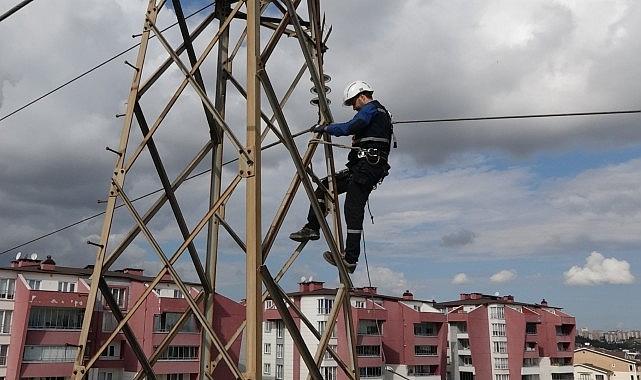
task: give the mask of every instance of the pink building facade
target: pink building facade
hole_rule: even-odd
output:
[[[443,309],[446,313],[449,331],[448,336],[450,350],[448,358],[448,378],[464,380],[507,380],[511,379],[534,380],[544,379],[557,380],[573,380],[573,355],[576,330],[575,318],[565,313],[559,307],[550,307],[544,299],[540,304],[531,304],[515,302],[513,296],[493,296],[477,293],[461,294],[460,300],[440,303],[435,306]]]
[[[91,268],[71,268],[58,266],[49,258],[45,261],[25,259],[15,260],[8,268],[0,268],[0,321],[2,325],[0,332],[0,380],[37,379],[65,379],[71,376],[88,293]],[[188,305],[185,299],[171,279],[167,278],[159,284],[132,317],[129,324],[147,356],[151,355]],[[198,379],[201,332],[192,316],[183,326],[154,368],[159,379],[176,380],[194,380]],[[121,332],[104,351],[86,378],[94,380],[114,380],[129,379],[142,368]],[[129,268],[109,273],[105,277],[120,308],[125,314],[152,279],[144,276],[142,270]],[[215,324],[217,333],[227,343],[244,320],[245,307],[218,294],[215,298]],[[89,336],[88,354],[93,355],[115,328],[116,322],[110,310],[100,302],[93,312],[93,321]],[[219,378],[232,378],[231,372],[222,364],[213,374]],[[239,337],[230,351],[233,358],[238,362],[241,342]],[[195,296],[200,291],[196,285],[190,285],[191,296]]]
[[[444,313],[434,307],[434,301],[415,300],[410,292],[405,292],[400,298],[378,294],[375,287],[354,289],[351,299],[351,311],[355,331],[360,378],[366,379],[398,379],[403,378],[432,380],[445,379],[447,359],[447,325]],[[263,379],[305,380],[308,371],[272,302],[267,299],[264,315]],[[329,322],[329,315],[334,305],[335,289],[324,288],[324,282],[310,281],[299,284],[299,291],[289,294],[295,304],[318,331],[322,333]],[[346,327],[340,316],[329,343],[345,361],[349,358]],[[348,378],[332,357],[326,354],[319,369],[325,380],[342,380]],[[298,318],[294,318],[310,352],[314,355],[318,346],[318,340]]]

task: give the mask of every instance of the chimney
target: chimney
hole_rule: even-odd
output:
[[[132,275],[143,276],[144,270],[145,269],[131,268],[124,268],[123,271],[123,273]]]
[[[548,305],[547,301],[543,298],[540,303],[541,306],[547,307]]]
[[[468,293],[460,293],[460,300],[469,300],[470,298],[470,294]]]
[[[367,287],[363,287],[362,290],[364,293],[373,294],[377,294],[377,287],[369,286],[365,286]]]
[[[403,293],[402,297],[403,299],[408,300],[413,300],[413,294],[408,290],[407,290]]]
[[[312,292],[318,290],[320,290],[324,288],[324,282],[319,281],[315,281],[308,280],[304,281],[299,282],[299,290],[301,293]]]
[[[50,255],[48,255],[46,259],[40,263],[40,266],[41,270],[53,271],[55,269],[56,265],[55,261],[54,261]]]
[[[511,295],[507,295],[502,297],[502,300],[507,302],[508,303],[513,303],[514,301],[514,297]]]
[[[469,299],[473,300],[477,300],[482,298],[482,294],[480,293],[472,293],[468,296],[470,296]]]

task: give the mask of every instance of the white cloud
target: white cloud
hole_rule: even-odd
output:
[[[579,266],[572,266],[569,270],[564,273],[565,283],[569,285],[578,286],[583,286],[605,284],[630,284],[635,281],[635,277],[630,271],[630,265],[627,261],[614,258],[605,258],[601,253],[594,251],[586,258],[586,262],[583,267]]]
[[[369,268],[369,275],[372,281],[372,286],[377,287],[380,294],[395,296],[401,296],[404,291],[409,289],[408,281],[405,277],[404,273],[395,271],[387,267],[371,266]],[[355,286],[360,287],[369,286],[369,282],[367,272],[363,269],[359,268],[352,276],[352,280]]]
[[[490,277],[490,281],[493,283],[504,283],[509,282],[515,279],[516,279],[517,275],[516,271],[512,270],[501,270]]]
[[[469,277],[464,273],[457,273],[453,278],[451,282],[453,284],[458,285],[462,284],[466,284],[470,282]]]

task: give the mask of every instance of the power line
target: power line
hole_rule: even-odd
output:
[[[0,22],[4,21],[6,19],[14,13],[16,12],[34,0],[25,0],[15,6],[8,11],[4,13],[4,14],[0,16]]]
[[[407,120],[403,121],[396,121],[392,124],[410,124],[427,123],[450,122],[472,121],[489,120],[517,119],[536,118],[559,117],[584,116],[605,115],[641,113],[641,110],[625,110],[623,111],[612,111],[592,112],[570,113],[544,114],[521,115],[499,116],[478,117],[460,118],[438,119]]]
[[[516,115],[506,116],[473,117],[469,118],[433,119],[407,120],[393,122],[393,124],[410,124],[425,123],[448,122],[472,121],[487,120],[516,119],[554,117],[587,116],[641,113],[641,110],[625,110],[623,111],[612,111],[592,112],[570,113],[548,114]],[[55,234],[100,216],[104,214],[104,211],[82,219],[58,229],[25,242],[13,247],[0,252],[0,255],[4,254]],[[140,200],[162,191],[164,189],[159,189],[133,199],[132,202]],[[203,171],[186,178],[185,181],[187,181],[210,172],[211,168]],[[282,143],[278,141],[260,148],[265,150]],[[309,132],[309,130],[304,130],[293,135],[294,139]],[[223,163],[223,167],[238,160],[238,157]],[[116,205],[116,209],[124,205]]]
[[[0,118],[0,122],[27,108],[28,107],[41,100],[56,92],[70,84],[78,80],[94,71],[118,58],[141,45],[138,43],[129,48],[100,63],[88,70],[48,92],[32,100],[24,105],[5,115]],[[215,4],[211,3],[203,7],[188,15],[185,19],[188,19]],[[172,28],[179,24],[177,22],[161,30],[163,32]],[[154,38],[153,34],[150,38]]]
[[[0,255],[2,255],[53,235],[75,226],[96,218],[105,214],[105,211],[89,216],[45,234],[41,235],[30,240],[12,247],[0,252]],[[162,188],[145,194],[131,200],[133,203],[165,190]],[[211,169],[208,169],[185,178],[185,182],[205,174],[211,171]],[[278,141],[261,147],[261,151],[265,150],[282,143]],[[294,139],[309,132],[307,129],[293,135]],[[238,158],[234,158],[222,164],[224,166],[232,163],[238,161]],[[125,204],[121,204],[114,207],[117,209],[123,207]]]

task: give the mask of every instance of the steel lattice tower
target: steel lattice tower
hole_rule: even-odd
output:
[[[226,365],[236,379],[261,379],[262,313],[264,298],[271,296],[313,380],[322,380],[319,366],[325,352],[329,352],[349,379],[359,379],[350,302],[351,281],[338,255],[343,250],[341,222],[335,185],[331,180],[331,174],[335,173],[332,146],[325,144],[322,152],[330,178],[326,194],[333,225],[326,223],[311,182],[320,183],[310,166],[320,139],[329,142],[329,135],[313,135],[304,153],[298,150],[282,108],[306,71],[312,78],[320,122],[328,123],[333,121],[326,94],[323,54],[331,28],[327,30],[321,17],[320,0],[307,0],[307,22],[297,12],[301,0],[247,1],[217,0],[214,11],[190,32],[179,0],[172,0],[182,39],[180,47],[174,48],[156,24],[158,14],[165,5],[165,0],[149,0],[131,86],[118,149],[111,149],[117,156],[106,203],[106,211],[97,251],[72,378],[83,379],[102,353],[120,332],[124,335],[142,368],[134,378],[156,378],[152,367],[191,314],[201,326],[200,376],[210,377],[216,365]],[[307,243],[300,243],[274,277],[265,263],[297,191],[302,185],[320,222],[323,235],[337,263],[341,281],[327,326],[321,336],[277,283],[300,254]],[[212,322],[216,311],[213,307],[220,226],[234,239],[245,253],[246,273],[246,319],[229,341],[222,341]],[[170,128],[162,122],[188,86],[196,93],[208,125],[208,138],[183,170],[173,179],[169,177],[154,137],[159,128]],[[189,306],[152,355],[148,357],[129,325],[130,319],[160,281],[169,274],[182,292]],[[131,299],[127,313],[120,309],[103,276],[139,235],[144,237],[155,252],[162,268],[138,299]],[[296,169],[265,237],[261,236],[261,158],[262,142],[271,131],[286,148]],[[198,218],[195,226],[188,226],[176,194],[186,179],[208,156],[211,160],[210,188],[207,201],[208,210]],[[267,71],[270,57],[285,34],[297,39],[304,62],[283,97],[278,98]],[[132,202],[124,181],[141,156],[149,153],[164,191],[149,208],[141,213]],[[141,100],[170,67],[179,68],[185,78],[150,125],[147,120],[150,112],[143,111]],[[173,253],[167,255],[149,224],[167,203],[184,240]],[[101,298],[117,320],[116,329],[98,346],[87,348],[92,320],[92,312]],[[245,144],[230,127],[225,102],[229,83],[246,99],[246,123]],[[244,241],[225,221],[225,203],[244,180],[245,191],[245,237]],[[195,297],[191,295],[174,265],[187,250],[203,291]],[[348,358],[341,358],[327,345],[341,312],[345,322],[350,349]],[[127,234],[118,240],[111,236],[115,208],[123,204],[134,222]],[[230,182],[222,183],[223,148],[238,152],[239,170]],[[150,38],[156,38],[169,57],[152,71],[148,66],[147,51]],[[293,318],[294,313],[320,341],[317,350],[313,355],[306,346]],[[214,99],[205,90],[205,80],[199,68],[215,59],[216,73]],[[242,370],[228,353],[229,348],[245,331],[245,366]],[[246,70],[247,84],[244,89],[231,67],[238,50],[245,48],[247,61],[236,64]],[[217,20],[217,30],[198,57],[193,42]],[[206,261],[202,264],[193,240],[206,228],[207,233]],[[230,52],[230,30],[233,25],[245,28],[234,48]],[[267,99],[274,116],[270,119],[261,110],[261,94]],[[262,14],[270,6],[280,12],[280,17],[267,17]],[[133,142],[132,127],[135,123],[139,126],[142,138]],[[261,30],[270,33],[267,43],[261,47]],[[216,46],[218,57],[207,59]],[[151,74],[143,78],[143,68]]]

